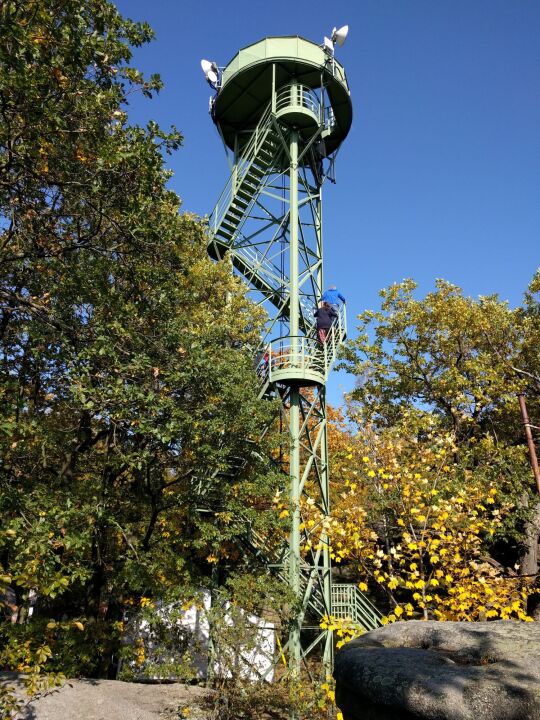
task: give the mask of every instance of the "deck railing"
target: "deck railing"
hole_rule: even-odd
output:
[[[346,308],[343,304],[338,310],[338,315],[327,334],[325,343],[321,343],[318,338],[306,336],[284,336],[271,341],[265,347],[257,364],[257,373],[261,379],[261,385],[282,379],[285,372],[289,376],[296,375],[299,380],[315,374],[320,376],[320,383],[325,381],[337,356],[338,350],[346,335]]]

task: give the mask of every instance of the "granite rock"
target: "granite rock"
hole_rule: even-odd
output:
[[[505,621],[471,623],[461,622],[410,621],[392,624],[368,633],[348,644],[337,653],[335,662],[336,700],[346,720],[540,720],[540,624]]]

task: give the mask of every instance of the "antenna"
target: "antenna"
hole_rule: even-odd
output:
[[[203,59],[201,61],[201,67],[207,81],[214,89],[218,90],[219,72],[218,65],[214,62]]]
[[[332,41],[332,40],[325,36],[323,42],[323,48],[325,52],[326,53],[331,56],[333,56],[334,52],[334,45]]]
[[[341,47],[343,46],[347,37],[349,29],[349,25],[345,25],[336,30],[336,27],[333,28],[331,39],[333,43],[337,43],[338,46]]]

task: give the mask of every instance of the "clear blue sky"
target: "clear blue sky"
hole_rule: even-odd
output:
[[[151,117],[164,126],[176,124],[185,136],[184,147],[168,162],[175,175],[171,184],[183,200],[183,208],[202,215],[210,212],[228,175],[225,153],[207,111],[209,93],[198,63],[203,56],[224,66],[240,48],[268,35],[300,35],[318,42],[336,25],[350,24],[349,38],[337,54],[347,71],[355,111],[352,130],[340,152],[337,164],[337,186],[325,185],[324,225],[327,281],[336,283],[348,299],[349,324],[362,309],[379,307],[378,290],[407,276],[417,279],[420,295],[433,288],[435,278],[444,278],[463,287],[472,296],[496,293],[516,306],[540,261],[540,2],[536,0],[365,0],[361,2],[306,0],[239,0],[229,3],[164,0],[122,0],[116,4],[124,15],[151,23],[158,36],[152,44],[135,52],[134,65],[146,73],[160,72],[166,87],[156,100],[133,99],[130,119],[143,124]],[[329,385],[329,400],[338,404],[342,390],[351,388],[352,378],[335,374]]]

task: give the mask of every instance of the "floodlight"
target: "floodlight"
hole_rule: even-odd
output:
[[[337,43],[338,47],[342,47],[347,37],[349,28],[348,29],[348,25],[344,25],[338,29],[334,28],[332,32],[332,42]]]
[[[332,56],[334,53],[334,45],[332,41],[332,40],[325,36],[323,42],[323,49],[328,55]]]

